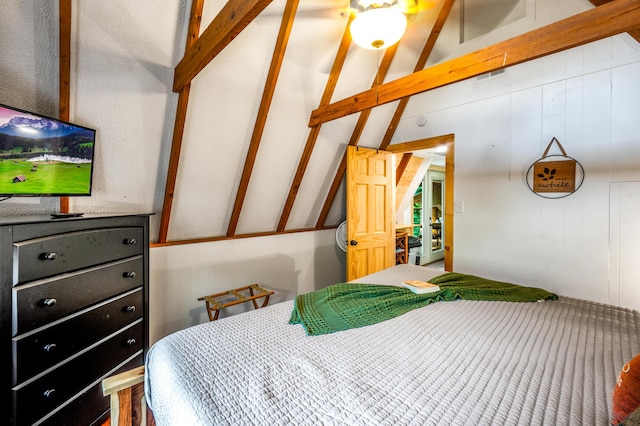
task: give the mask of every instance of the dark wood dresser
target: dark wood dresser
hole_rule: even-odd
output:
[[[105,377],[142,365],[148,345],[148,293],[149,215],[90,215],[74,218],[53,219],[49,217],[0,218],[0,358],[0,377],[5,401],[11,401],[10,410],[1,410],[0,424],[23,425],[90,425],[103,423],[109,417],[109,398],[102,396],[101,382]]]

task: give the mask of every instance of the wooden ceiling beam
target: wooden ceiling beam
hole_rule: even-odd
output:
[[[323,227],[330,210],[338,191],[346,170],[346,148],[343,156],[335,175],[324,203],[323,207],[320,212],[316,226]],[[380,87],[380,82],[384,81],[397,50],[399,44],[395,44],[386,49],[385,53],[372,83],[371,88]],[[348,145],[353,146],[357,145],[366,123],[371,112],[371,108],[362,111],[354,128]]]
[[[179,92],[187,84],[214,58],[250,23],[270,4],[273,0],[229,0],[207,28],[197,40],[186,52],[182,59],[175,68],[173,88],[173,92]]]
[[[640,42],[640,29],[636,29],[634,30],[628,31],[628,34],[633,37],[636,41]],[[610,2],[611,0],[590,0],[590,1],[595,7],[600,6]]]
[[[271,62],[261,100],[244,166],[230,220],[227,232],[228,237],[234,236],[237,228],[237,226],[259,148],[267,118],[277,83],[294,20],[299,2],[299,0],[287,0]]]
[[[636,0],[614,0],[608,3],[510,39],[414,73],[378,87],[317,109],[311,115],[309,126],[313,126],[403,98],[467,79],[482,74],[545,56],[625,32],[640,30],[640,2]]]
[[[172,142],[165,186],[165,191],[162,211],[160,219],[158,242],[163,243],[167,241],[171,214],[181,150],[191,84],[189,83],[181,87],[179,93],[173,132]],[[192,2],[189,22],[188,26],[185,50],[188,51],[191,46],[197,41],[200,28],[204,0],[193,0]]]
[[[436,148],[442,145],[449,145],[455,141],[455,134],[446,134],[439,136],[431,137],[407,142],[390,145],[387,150],[388,151],[394,153],[398,153],[411,152],[424,149]]]
[[[321,99],[319,105],[327,105],[330,103],[338,81],[352,41],[349,28],[355,16],[351,14],[349,17],[333,64]]]
[[[195,238],[180,240],[176,240],[161,242],[150,243],[150,247],[165,247],[183,245],[204,243],[251,238],[261,237],[308,232],[323,230],[318,228],[301,228],[299,229],[286,230],[281,232],[275,231],[258,232],[243,234],[237,234],[231,237],[225,236],[218,236]],[[337,228],[337,226],[333,226],[332,228]]]
[[[71,41],[72,19],[72,7],[71,0],[60,0],[59,3],[59,118],[65,121],[69,121],[70,117],[69,105],[70,99],[70,85],[71,63]]]
[[[385,79],[398,48],[399,43],[397,43],[387,48],[371,85],[372,90],[380,86]],[[373,109],[366,109],[361,112],[349,142],[349,145],[356,146],[359,141],[372,110]]]
[[[413,155],[412,153],[403,153],[403,154],[396,169],[396,186],[399,184],[406,169]]]
[[[65,121],[69,121],[70,117],[69,105],[70,99],[71,49],[72,10],[71,0],[60,0],[59,3],[59,118]],[[59,207],[61,213],[69,213],[69,197],[64,196],[59,198]]]
[[[281,232],[285,230],[292,209],[314,148],[321,129],[321,124],[311,128],[300,160],[293,180],[277,227],[277,231]],[[334,92],[351,43],[350,24],[354,17],[350,15],[328,78],[320,103],[321,106],[329,104]]]
[[[424,68],[446,21],[450,13],[452,7],[455,0],[444,0],[440,10],[427,39],[414,69],[414,73],[424,69]],[[380,149],[385,149],[390,143],[399,123],[409,101],[410,97],[405,97],[400,100],[397,106],[380,145]]]

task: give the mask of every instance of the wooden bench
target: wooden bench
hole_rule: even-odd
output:
[[[270,295],[274,294],[274,291],[265,289],[256,284],[253,284],[248,286],[238,288],[206,296],[199,297],[197,300],[201,301],[205,301],[207,311],[210,321],[217,320],[221,309],[231,306],[252,301],[255,310],[268,305]],[[233,300],[227,301],[220,301],[215,298],[221,298],[231,296]],[[261,298],[264,298],[262,305],[258,306],[257,299]],[[248,292],[248,294],[244,294],[243,292]]]

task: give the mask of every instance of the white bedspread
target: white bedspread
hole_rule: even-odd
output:
[[[288,325],[293,302],[286,302],[190,328],[170,335],[153,345],[147,357],[145,391],[157,425],[459,425],[608,425],[611,397],[617,374],[624,363],[640,352],[640,314],[635,311],[560,296],[560,300],[537,303],[470,301],[438,302],[376,325],[310,338],[299,325]],[[413,265],[401,265],[357,281],[396,285],[401,279],[426,279],[443,272]]]

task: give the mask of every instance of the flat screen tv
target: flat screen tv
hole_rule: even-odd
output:
[[[91,196],[95,138],[96,130],[0,104],[0,197],[28,196],[35,197],[62,196]]]

